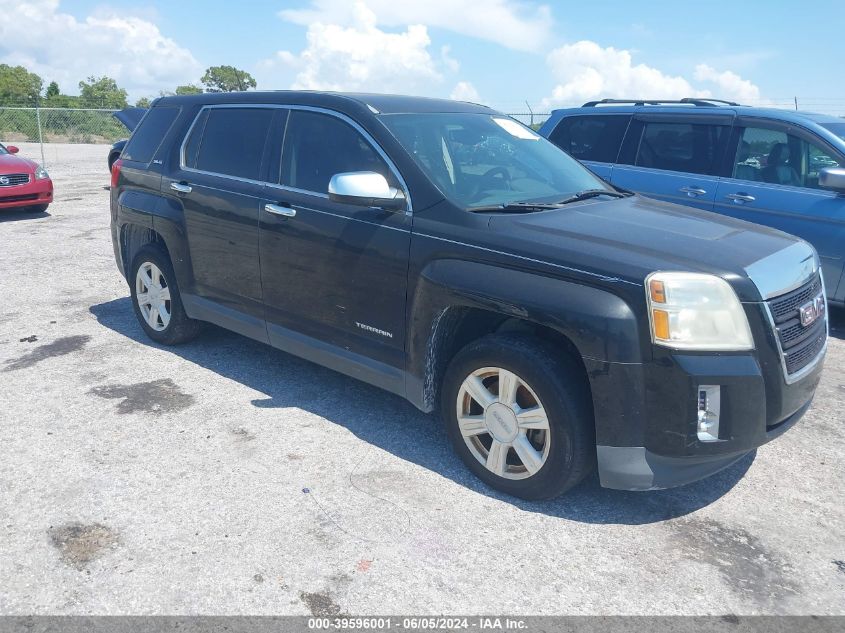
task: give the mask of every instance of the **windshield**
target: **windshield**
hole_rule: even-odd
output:
[[[824,123],[821,125],[830,131],[844,141],[845,141],[845,122],[841,123]]]
[[[505,116],[480,113],[439,113],[435,114],[387,114],[380,116],[383,122],[411,154],[416,162],[448,198],[466,208],[483,207],[521,202],[558,202],[584,190],[609,189],[607,185],[570,156],[528,128]]]
[[[5,147],[1,144],[0,145],[0,155],[3,155],[8,153]]]

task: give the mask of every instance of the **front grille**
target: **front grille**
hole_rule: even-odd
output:
[[[0,174],[0,187],[8,187],[26,184],[29,182],[30,178],[29,174]]]
[[[826,341],[827,333],[825,328],[821,333],[809,340],[807,344],[786,352],[784,354],[788,374],[793,374],[809,364],[822,350]]]
[[[767,301],[768,306],[774,320],[774,326],[780,345],[787,375],[795,374],[815,360],[824,347],[827,337],[827,318],[826,313],[807,326],[802,325],[800,317],[800,308],[814,300],[822,291],[821,276],[817,275],[803,286],[791,292]]]
[[[810,282],[794,291],[770,300],[769,305],[776,323],[781,323],[785,320],[797,316],[798,309],[818,295],[822,288],[820,276],[816,275]]]
[[[0,203],[4,203],[24,201],[32,201],[37,200],[38,196],[37,194],[26,194],[28,195],[10,196],[0,196]]]

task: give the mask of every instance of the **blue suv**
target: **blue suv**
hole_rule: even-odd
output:
[[[679,101],[607,100],[589,102],[580,108],[555,110],[539,132],[612,184],[658,199],[708,210],[780,229],[810,241],[820,254],[829,300],[841,304],[845,301],[843,266],[845,259],[845,166],[845,119],[810,113],[750,107],[720,100],[684,99]]]

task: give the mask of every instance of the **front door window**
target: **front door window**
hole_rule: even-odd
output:
[[[823,168],[841,166],[842,161],[832,156],[830,152],[817,145],[784,131],[761,128],[747,127],[743,132],[734,161],[733,177],[744,180],[781,185],[812,188],[819,188],[819,173]]]

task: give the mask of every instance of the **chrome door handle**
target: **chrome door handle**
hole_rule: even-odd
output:
[[[171,182],[170,186],[171,190],[181,194],[189,194],[192,190],[192,186],[182,183],[175,182]]]
[[[297,211],[289,207],[272,204],[265,204],[264,208],[266,212],[276,215],[287,217],[295,217]]]
[[[734,194],[730,194],[726,195],[726,198],[731,200],[735,203],[740,203],[753,202],[757,199],[755,197],[748,194],[742,193],[738,193]]]
[[[686,194],[691,197],[695,197],[705,195],[707,191],[698,187],[685,186],[679,189],[679,191]]]

